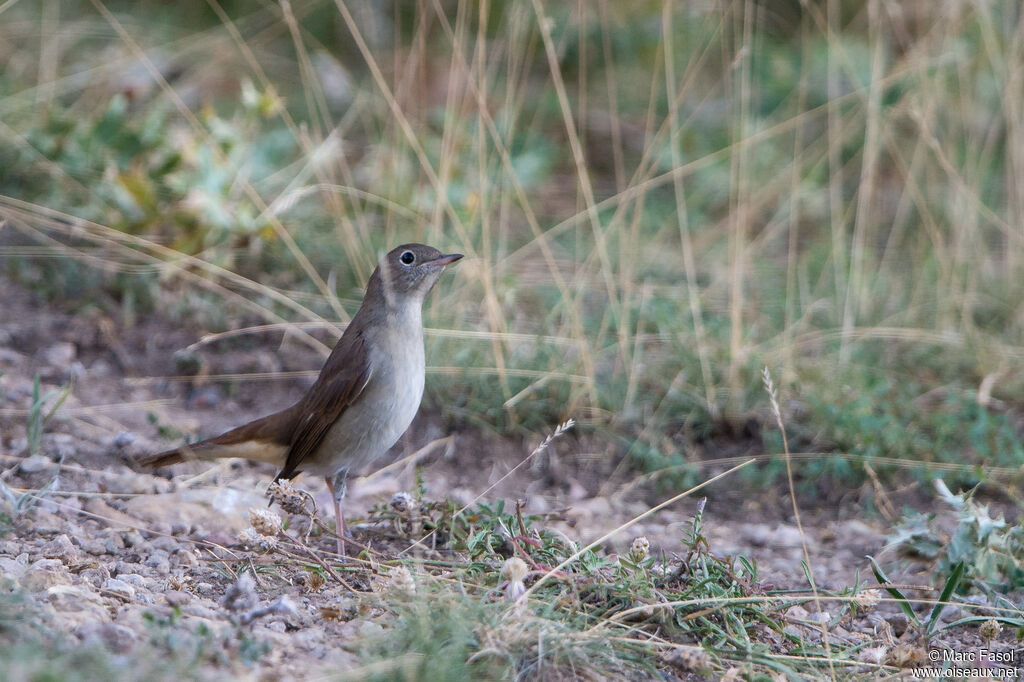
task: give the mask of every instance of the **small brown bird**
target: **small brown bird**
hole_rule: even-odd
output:
[[[425,363],[421,307],[425,297],[447,266],[462,258],[462,254],[442,254],[436,249],[420,244],[405,244],[385,255],[370,277],[362,305],[333,350],[312,387],[301,400],[286,409],[231,430],[219,436],[150,456],[140,462],[144,465],[158,467],[193,459],[245,458],[282,467],[275,480],[292,478],[302,472],[323,476],[333,496],[337,524],[339,553],[345,555],[345,523],[340,504],[345,495],[347,472],[360,469],[384,455],[406,430],[419,408],[424,388]]]

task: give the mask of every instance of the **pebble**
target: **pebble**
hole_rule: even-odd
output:
[[[62,534],[43,545],[40,551],[43,557],[50,558],[61,559],[65,564],[75,560],[78,556],[79,552],[66,534]]]
[[[12,367],[23,367],[27,362],[27,356],[12,349],[4,347],[0,338],[0,365]],[[0,330],[0,334],[4,333]]]
[[[67,584],[71,582],[70,574],[59,559],[39,559],[25,570],[19,581],[22,588],[31,592],[41,592],[54,586]]]
[[[129,653],[134,647],[138,637],[131,629],[115,623],[90,621],[80,625],[76,632],[77,636],[86,644],[99,643],[113,653],[122,654]]]
[[[19,465],[18,468],[21,473],[30,474],[38,473],[50,467],[53,463],[51,459],[41,454],[34,454],[22,460]]]
[[[134,443],[137,437],[132,432],[120,431],[115,437],[112,442],[112,446],[117,449],[122,449]]]
[[[212,620],[220,620],[222,617],[222,613],[208,607],[194,603],[189,603],[181,607],[182,613],[190,616]]]
[[[91,555],[98,556],[109,553],[105,543],[93,538],[78,538],[77,542],[80,548],[85,552]]]
[[[37,359],[46,364],[59,368],[69,367],[72,362],[76,359],[77,354],[77,350],[74,344],[67,342],[57,342],[46,347],[38,351],[36,355]]]
[[[110,578],[105,581],[104,589],[113,594],[128,601],[134,600],[136,592],[134,588],[122,579],[114,578]]]
[[[9,577],[15,579],[19,579],[25,572],[27,567],[23,562],[7,557],[0,557],[0,577]]]
[[[138,530],[134,530],[127,531],[122,534],[122,539],[126,547],[138,547],[144,544],[146,542]]]
[[[162,551],[168,554],[168,555],[178,550],[180,546],[178,541],[175,538],[166,536],[159,536],[151,542],[151,545],[154,549]]]
[[[124,543],[121,537],[116,534],[110,534],[103,541],[103,546],[106,554],[113,555],[117,555],[120,551],[124,549]]]
[[[56,455],[56,458],[63,459],[69,459],[74,457],[76,450],[76,440],[74,435],[67,433],[51,433],[45,435],[43,438],[44,449],[52,455]]]
[[[168,573],[170,570],[169,554],[165,551],[160,549],[154,549],[143,560],[143,565],[156,569],[160,573]]]
[[[174,607],[180,607],[188,603],[192,598],[190,594],[186,592],[177,590],[169,590],[163,593],[168,604]]]
[[[118,573],[118,579],[130,585],[137,587],[145,587],[147,583],[147,579],[137,573]]]

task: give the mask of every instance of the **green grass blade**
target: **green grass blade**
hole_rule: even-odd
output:
[[[901,608],[914,625],[920,625],[920,622],[912,608],[908,599],[900,590],[892,586],[890,581],[876,561],[872,556],[866,555],[869,561],[876,579],[884,588],[891,595],[897,600]]]

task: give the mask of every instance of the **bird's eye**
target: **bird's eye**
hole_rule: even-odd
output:
[[[403,264],[410,265],[415,261],[415,255],[410,251],[405,251],[400,255],[400,260]]]

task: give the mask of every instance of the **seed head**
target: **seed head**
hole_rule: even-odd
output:
[[[278,537],[275,535],[264,535],[257,531],[254,527],[250,526],[243,530],[239,535],[239,539],[247,548],[263,551],[269,551],[275,549],[278,543]]]
[[[276,536],[283,530],[283,525],[281,517],[273,511],[264,509],[250,508],[249,513],[249,519],[253,529],[260,534],[266,536]]]
[[[412,574],[406,566],[399,566],[392,569],[390,573],[390,578],[388,586],[388,590],[394,593],[399,594],[412,595],[416,593],[416,586]]]
[[[525,593],[526,589],[523,581],[529,572],[529,568],[523,560],[517,557],[511,557],[504,562],[501,571],[503,576],[508,580],[508,584],[506,588],[506,595],[508,599],[513,600],[517,599]]]

